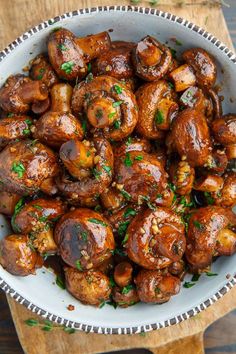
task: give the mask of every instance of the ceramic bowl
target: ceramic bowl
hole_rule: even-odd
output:
[[[45,269],[39,269],[36,276],[20,277],[13,276],[0,267],[0,287],[18,301],[34,312],[52,321],[81,330],[90,332],[116,334],[136,333],[149,331],[172,325],[187,319],[208,307],[225,294],[236,282],[236,253],[233,257],[221,257],[212,265],[212,271],[219,275],[210,277],[202,275],[196,285],[188,289],[182,287],[180,293],[172,298],[169,302],[161,305],[138,304],[126,309],[117,308],[107,305],[100,309],[81,304],[66,291],[58,287],[55,283],[55,275]],[[79,10],[65,14],[40,24],[21,36],[0,53],[0,68],[1,76],[0,83],[1,85],[10,74],[18,73],[36,55],[46,50],[46,39],[53,28],[60,26],[66,27],[81,36],[106,30],[112,29],[111,36],[113,40],[137,41],[148,34],[158,38],[162,43],[174,36],[183,44],[180,46],[170,45],[180,53],[186,48],[197,47],[202,47],[212,54],[216,59],[218,67],[218,80],[221,84],[223,90],[221,94],[225,97],[223,108],[225,113],[235,112],[236,76],[236,62],[235,55],[223,44],[213,36],[195,25],[181,18],[152,9],[113,6]],[[5,220],[2,216],[0,222],[5,226],[0,228],[2,236],[9,233]],[[76,306],[74,311],[67,311],[68,304]],[[189,275],[186,280],[191,279]],[[230,278],[225,277],[230,274]]]

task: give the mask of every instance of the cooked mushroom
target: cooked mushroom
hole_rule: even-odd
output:
[[[236,234],[229,228],[236,225],[236,215],[231,211],[218,206],[208,206],[199,209],[190,217],[187,238],[187,244],[185,256],[192,271],[197,272],[198,270],[202,271],[211,265],[212,259],[214,256],[227,255],[233,254],[236,250]]]
[[[228,159],[231,159],[236,158],[236,114],[228,114],[214,120],[212,123],[212,129],[215,139],[226,147],[226,152]]]
[[[73,176],[80,177],[84,177],[77,181],[72,181],[64,175],[57,178],[57,185],[61,193],[65,195],[69,195],[73,193],[80,197],[94,197],[95,194],[99,195],[101,193],[108,187],[112,179],[113,163],[113,152],[110,144],[105,138],[93,138],[93,148],[96,155],[93,160],[88,157],[81,165],[80,153],[83,153],[82,144],[77,144],[72,142],[62,146],[60,151],[60,155],[66,166]],[[66,151],[69,144],[74,149],[70,152]],[[80,165],[75,166],[74,161],[80,161]],[[87,170],[92,163],[91,169]],[[91,151],[89,147],[87,151]],[[81,176],[82,172],[84,176]]]
[[[180,112],[174,121],[172,127],[172,129],[168,137],[167,143],[169,150],[176,150],[181,157],[186,157],[186,161],[193,167],[200,166],[204,166],[211,157],[211,147],[210,134],[206,119],[204,115],[200,112],[193,109],[186,109]]]
[[[5,214],[3,215],[11,216],[14,212],[15,205],[16,205],[19,200],[20,200],[21,196],[17,194],[8,192],[6,191],[0,191],[0,213]]]
[[[133,50],[132,54],[132,58],[136,73],[136,75],[147,81],[153,81],[161,79],[168,71],[170,67],[172,61],[172,57],[170,49],[166,46],[157,41],[154,37],[147,36],[141,40]]]
[[[37,80],[41,82],[46,85],[47,89],[58,83],[59,81],[50,63],[49,63],[47,55],[43,54],[40,54],[35,57],[31,63],[30,72],[29,70],[29,75],[32,80]]]
[[[130,91],[119,81],[114,78],[107,76],[100,76],[88,81],[84,81],[74,88],[72,100],[72,109],[77,114],[81,114],[85,113],[91,125],[96,128],[103,128],[105,136],[116,141],[121,140],[130,135],[133,131],[136,125],[138,118],[138,114],[136,100],[134,94]]]
[[[129,285],[129,286],[123,288],[123,289],[116,286],[112,288],[112,298],[113,300],[119,307],[126,308],[134,305],[140,301],[135,287],[133,285]]]
[[[169,86],[167,81],[161,80],[156,82],[150,83],[143,85],[137,90],[136,94],[137,102],[139,109],[139,117],[136,129],[137,129],[138,133],[148,139],[161,139],[165,136],[163,131],[170,129],[170,124],[173,119],[178,111],[178,105],[176,102],[176,95],[170,86]]]
[[[38,120],[36,124],[36,128],[34,133],[34,137],[44,143],[52,147],[59,147],[68,140],[72,139],[76,139],[81,140],[83,137],[83,130],[80,122],[71,112],[71,107],[72,87],[68,84],[61,83],[53,86],[51,90],[51,100],[52,102],[50,111],[46,113]]]
[[[127,241],[126,246],[128,257],[134,262],[147,269],[161,269],[166,267],[172,263],[181,259],[184,253],[186,242],[184,232],[184,226],[180,217],[172,211],[163,207],[158,207],[155,212],[149,209],[142,213],[139,213],[131,222],[127,229],[126,236]]]
[[[32,249],[29,238],[25,235],[13,234],[6,237],[0,241],[0,263],[4,269],[5,269],[10,273],[14,275],[22,276],[26,276],[31,274],[35,274],[36,269],[41,267],[43,263],[42,259],[36,251]]]
[[[108,33],[104,32],[92,35],[86,37],[78,38],[70,31],[64,28],[61,28],[56,31],[52,32],[48,40],[48,53],[50,62],[59,77],[69,80],[80,79],[86,76],[88,71],[87,64],[93,59],[99,56],[103,52],[110,48],[110,38]]]
[[[98,306],[96,307],[102,306],[109,298],[111,293],[111,289],[109,283],[109,279],[106,275],[99,271],[95,271],[91,270],[83,272],[81,272],[73,268],[65,267],[66,288],[72,295],[83,303],[89,305]]]
[[[160,304],[166,302],[170,300],[171,296],[178,294],[180,290],[180,279],[170,274],[163,274],[159,271],[155,270],[141,270],[138,275],[135,279],[135,281],[137,288],[138,295],[141,301],[148,303],[156,303]]]
[[[27,77],[19,74],[14,76],[10,76],[7,80],[5,84],[0,90],[0,107],[6,112],[10,112],[19,114],[23,114],[29,111],[31,104],[37,101],[45,101],[48,97],[48,92],[47,88],[44,84],[39,81],[34,81]]]
[[[211,55],[208,52],[201,48],[193,48],[186,50],[182,55],[182,56],[185,62],[193,68],[195,75],[196,76],[198,85],[209,88],[213,86],[216,80],[216,74],[217,74],[215,61]]]
[[[65,214],[58,222],[54,231],[54,237],[55,241],[58,246],[61,257],[67,264],[81,271],[83,270],[87,270],[96,268],[112,256],[112,251],[115,247],[112,230],[107,220],[100,214],[88,209],[80,208]]]
[[[2,188],[6,191],[23,195],[32,194],[39,190],[42,183],[47,178],[55,176],[58,172],[58,165],[56,157],[52,150],[37,141],[26,140],[26,141],[15,142],[15,143],[7,146],[0,154],[0,179],[2,182]]]

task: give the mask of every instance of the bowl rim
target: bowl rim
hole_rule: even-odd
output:
[[[91,325],[86,325],[76,321],[72,321],[66,318],[55,315],[37,306],[15,291],[5,280],[0,277],[0,288],[2,290],[28,309],[44,318],[61,325],[85,332],[104,334],[135,334],[155,330],[177,324],[201,312],[224,296],[232,287],[236,285],[236,273],[230,280],[226,280],[225,285],[221,288],[212,296],[198,305],[179,315],[164,321],[143,325],[131,327],[107,327]],[[60,21],[65,19],[92,13],[109,12],[131,12],[138,13],[160,17],[172,22],[176,22],[192,31],[196,32],[219,49],[223,53],[236,65],[236,54],[231,51],[227,46],[206,30],[183,18],[172,14],[168,12],[164,12],[158,9],[134,6],[123,6],[115,5],[113,6],[100,6],[81,9],[65,13],[44,21],[27,31],[16,39],[0,52],[0,62],[12,52],[17,47],[23,42],[35,34],[46,28],[51,26]]]

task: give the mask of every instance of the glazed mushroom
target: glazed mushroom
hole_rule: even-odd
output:
[[[146,201],[154,201],[159,193],[163,193],[167,185],[167,175],[162,164],[153,156],[144,152],[135,151],[131,151],[126,153],[126,154],[115,160],[114,186],[121,191],[123,195],[128,201],[132,201],[136,203],[141,204]]]
[[[234,207],[236,204],[236,173],[234,172],[226,172],[222,177],[222,181],[221,190],[220,188],[211,195],[213,198],[216,205],[219,205],[223,207]]]
[[[30,136],[31,134],[31,129],[33,126],[33,119],[28,116],[15,116],[8,118],[4,118],[0,120],[0,149],[4,148],[7,145],[12,141],[16,139],[24,139]]]
[[[198,85],[202,86],[203,87],[210,88],[215,84],[217,71],[216,68],[215,60],[214,59],[208,52],[201,48],[192,48],[187,50],[182,54],[182,56],[183,60],[189,65],[193,68],[195,75],[196,76]]]
[[[172,61],[172,57],[170,49],[166,46],[157,41],[154,37],[147,36],[141,40],[133,50],[132,54],[132,58],[135,69],[136,75],[147,81],[155,81],[161,79],[168,71],[171,65]]]
[[[176,92],[180,92],[185,90],[196,84],[196,77],[194,74],[193,70],[190,65],[184,64],[183,64],[172,71],[169,75],[170,79],[174,82],[175,90]]]
[[[141,270],[135,280],[138,295],[141,301],[148,303],[155,303],[159,304],[164,303],[170,300],[171,296],[178,294],[180,290],[180,279],[170,274],[163,274],[159,271],[155,270]]]
[[[61,28],[51,33],[48,40],[48,53],[50,62],[59,77],[69,80],[81,79],[85,77],[88,70],[87,65],[91,60],[96,58],[102,53],[110,48],[110,38],[108,33],[104,32],[81,38],[77,38],[70,30],[63,28]]]
[[[7,146],[0,154],[0,179],[2,182],[2,189],[13,193],[17,193],[21,195],[30,195],[38,191],[43,181],[48,178],[55,176],[58,172],[58,165],[56,157],[52,150],[37,141],[25,140],[27,141],[19,141]]]
[[[128,262],[121,262],[115,266],[114,273],[114,279],[117,285],[122,288],[128,286],[132,281],[132,277],[133,269],[132,265]]]
[[[100,76],[88,81],[84,81],[74,88],[72,100],[72,110],[77,114],[86,114],[89,122],[93,127],[104,130],[104,135],[108,138],[118,141],[123,139],[132,133],[136,125],[138,118],[138,114],[136,100],[134,94],[130,91],[119,81],[114,78],[106,76]]]
[[[132,65],[131,58],[131,52],[136,43],[120,41],[112,42],[109,50],[102,53],[100,55],[96,60],[93,66],[93,74],[98,75],[108,75],[113,77],[119,80],[124,80],[131,79],[134,75],[134,69]]]
[[[39,81],[46,85],[47,89],[58,83],[59,81],[50,63],[49,63],[47,55],[43,54],[40,54],[35,57],[31,63],[30,72],[29,70],[29,75],[32,80]]]
[[[161,269],[166,267],[172,263],[180,260],[184,254],[186,242],[184,231],[184,226],[180,217],[169,209],[162,207],[158,207],[155,212],[149,209],[144,212],[140,213],[133,219],[128,227],[125,238],[127,241],[126,246],[128,257],[134,262],[147,269]]]
[[[211,157],[211,147],[210,134],[206,119],[206,117],[200,112],[193,109],[186,109],[181,112],[177,116],[172,125],[172,129],[168,137],[167,142],[168,149],[177,151],[180,156],[185,158],[188,163],[193,167],[206,165]]]
[[[209,163],[207,165],[208,171],[209,169],[211,173],[222,174],[224,173],[227,168],[228,162],[229,162],[226,154],[225,149],[215,148],[217,149],[213,149],[211,159],[209,159]]]
[[[79,177],[84,177],[77,181],[71,181],[65,174],[57,178],[57,185],[60,191],[65,195],[69,195],[74,194],[74,198],[79,197],[85,198],[92,197],[101,193],[108,187],[112,180],[113,164],[113,152],[110,144],[105,138],[93,138],[93,146],[85,148],[85,152],[95,148],[96,156],[92,160],[93,154],[91,151],[91,156],[82,161],[81,158],[83,155],[84,146],[75,142],[68,142],[61,147],[60,152],[60,156],[71,174],[74,176]],[[82,172],[90,175],[86,175],[81,176]],[[88,169],[91,164],[90,174]],[[74,166],[76,162],[78,166]]]
[[[228,114],[214,120],[212,123],[212,129],[214,136],[217,141],[225,146],[226,146],[226,152],[228,159],[231,159],[236,158],[236,114]]]
[[[118,144],[120,145],[115,145],[114,152],[115,159],[120,157],[132,151],[136,151],[150,153],[151,151],[151,144],[149,140],[145,138],[131,137],[130,136],[129,138],[124,140],[124,142]]]
[[[222,187],[224,183],[224,179],[221,177],[217,175],[213,175],[209,174],[205,176],[203,176],[201,177],[196,180],[193,187],[196,191],[197,190],[205,192],[215,192],[219,191]]]
[[[69,292],[76,298],[84,304],[89,305],[96,306],[98,307],[103,305],[109,298],[111,293],[111,289],[109,283],[109,279],[106,275],[99,271],[92,270],[81,272],[73,268],[66,267],[65,269],[66,287]]]
[[[114,187],[110,187],[109,189],[105,189],[100,195],[100,198],[102,205],[105,209],[112,210],[118,209],[125,205],[126,203],[126,201],[124,197],[120,191]]]
[[[67,213],[60,219],[55,228],[54,233],[54,238],[59,250],[61,256],[65,263],[81,271],[83,270],[87,270],[96,268],[112,256],[112,250],[114,250],[115,246],[112,230],[107,220],[100,214],[88,209],[81,208]]]
[[[5,269],[10,273],[14,275],[21,276],[26,276],[31,274],[35,274],[36,269],[41,267],[43,263],[42,259],[37,252],[30,247],[30,242],[29,238],[25,235],[13,234],[6,237],[0,241],[0,263],[4,269]]]
[[[72,139],[76,139],[81,140],[83,137],[83,130],[80,122],[71,112],[71,108],[70,106],[72,94],[72,87],[68,84],[61,83],[53,86],[51,90],[51,102],[52,100],[50,111],[44,114],[37,122],[35,127],[34,138],[38,139],[42,142],[52,147],[59,147],[68,140]]]
[[[136,95],[137,102],[139,109],[139,117],[138,122],[136,128],[137,132],[147,139],[161,139],[165,136],[164,131],[169,129],[171,122],[177,113],[178,111],[178,105],[176,102],[176,95],[173,90],[169,85],[167,81],[161,80],[156,82],[150,83],[143,85],[137,90]]]
[[[6,191],[0,191],[0,213],[5,214],[3,215],[11,216],[14,212],[15,206],[19,200],[20,200],[21,196],[17,194],[8,192]]]
[[[193,186],[195,176],[195,172],[194,168],[192,168],[186,160],[181,160],[183,161],[176,162],[172,161],[169,169],[170,177],[175,187],[177,193],[181,195],[186,195],[190,193],[191,193]]]
[[[7,80],[5,84],[0,90],[0,106],[5,112],[9,112],[19,114],[23,114],[29,111],[32,103],[39,101],[45,101],[48,97],[48,92],[47,88],[44,84],[39,81],[34,81],[27,77],[19,74],[14,76],[10,76]]]
[[[232,211],[218,206],[208,206],[196,210],[190,218],[187,237],[187,245],[185,254],[188,264],[193,272],[203,271],[211,265],[212,259],[214,256],[231,255],[236,252],[236,234],[231,229],[236,223],[236,216]]]
[[[126,308],[134,305],[140,301],[138,296],[136,288],[132,285],[130,285],[128,286],[123,288],[123,289],[116,286],[112,288],[112,298],[113,300],[119,307]]]
[[[52,227],[56,220],[62,216],[65,212],[65,208],[62,202],[60,201],[49,199],[36,199],[22,206],[14,215],[12,219],[12,226],[15,232],[17,232],[30,235],[30,239],[33,246],[42,254],[46,253],[49,254],[55,254],[57,250],[57,247],[54,241],[53,236],[53,231]]]

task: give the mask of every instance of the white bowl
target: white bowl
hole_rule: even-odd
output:
[[[221,257],[212,265],[212,271],[218,273],[217,277],[209,277],[202,275],[196,285],[188,289],[184,288],[167,303],[160,305],[152,305],[140,304],[124,309],[119,308],[115,309],[107,305],[100,309],[81,304],[66,291],[59,288],[55,283],[55,275],[44,269],[39,269],[36,276],[20,277],[13,276],[0,267],[0,286],[3,290],[29,309],[42,316],[58,323],[88,332],[120,334],[144,332],[168,326],[182,321],[203,310],[225,294],[236,282],[236,254],[231,257]],[[10,74],[18,73],[34,57],[39,53],[46,50],[46,40],[51,30],[56,27],[61,26],[68,28],[76,34],[81,36],[106,30],[113,29],[111,36],[113,40],[137,41],[148,34],[156,37],[163,42],[174,36],[184,45],[180,46],[170,45],[180,52],[185,49],[198,46],[204,48],[216,58],[218,67],[218,82],[221,83],[224,97],[223,108],[225,113],[235,112],[235,104],[231,101],[235,100],[236,86],[236,62],[235,55],[223,44],[213,36],[195,25],[173,15],[156,10],[122,6],[111,6],[80,10],[65,14],[40,24],[14,41],[11,45],[0,53],[0,66],[1,78],[0,83],[1,85]],[[5,227],[0,227],[2,235],[10,232]],[[68,304],[76,306],[74,311],[67,311]],[[0,217],[0,223],[4,224],[4,218]],[[226,274],[231,274],[230,279],[226,278]],[[190,275],[186,280],[191,279]]]

